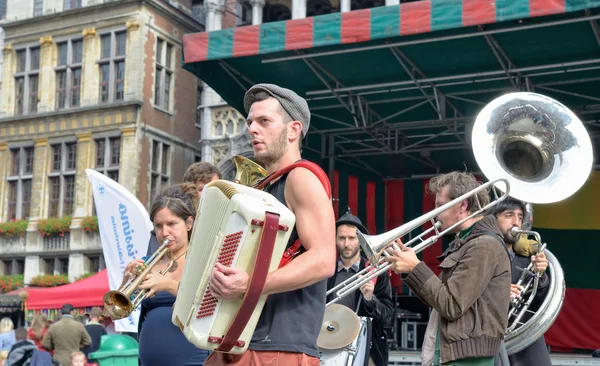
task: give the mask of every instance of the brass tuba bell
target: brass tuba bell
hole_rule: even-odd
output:
[[[232,156],[232,161],[236,168],[236,175],[232,182],[236,183],[251,187],[255,187],[258,183],[268,175],[267,171],[257,163],[245,157],[240,155]]]

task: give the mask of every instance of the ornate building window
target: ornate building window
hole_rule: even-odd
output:
[[[28,219],[30,212],[32,181],[33,172],[34,150],[34,146],[28,146],[11,149],[11,169],[8,178],[9,197],[8,208],[8,220],[21,219]]]
[[[106,103],[122,101],[124,98],[125,62],[127,33],[124,31],[114,31],[100,34],[101,46],[101,57],[98,61],[100,72],[100,103]]]
[[[44,15],[43,14],[43,0],[34,0],[33,7],[33,16],[35,17]]]
[[[171,110],[170,109],[171,92],[173,80],[174,49],[173,45],[160,38],[157,38],[157,42],[155,64],[155,85],[154,106],[167,111]]]
[[[38,100],[39,75],[40,67],[40,46],[20,49],[16,51],[17,67],[15,75],[15,115],[23,115],[37,112]]]
[[[167,144],[153,139],[152,143],[151,166],[151,196],[154,197],[161,189],[169,184],[170,168],[170,146]]]
[[[118,135],[114,137],[106,137],[95,139],[96,152],[95,159],[95,169],[110,178],[118,182],[119,176],[121,139]]]
[[[2,268],[2,275],[23,275],[25,266],[25,258],[19,258],[17,259],[6,259],[1,261],[0,264]]]
[[[105,268],[105,264],[103,256],[101,254],[97,255],[89,255],[85,257],[86,261],[85,266],[85,271],[88,273],[95,273],[99,272]]]
[[[60,142],[51,144],[51,160],[50,173],[48,173],[49,183],[49,198],[48,217],[59,217],[73,214],[75,195],[75,180],[77,157],[77,142]]]
[[[56,76],[56,109],[62,109],[80,106],[82,67],[83,47],[83,43],[82,39],[75,39],[57,43],[58,57],[58,64],[55,68]]]
[[[81,8],[82,6],[82,1],[80,0],[64,0],[64,10],[68,10],[72,9]]]
[[[225,107],[221,108],[213,108],[212,114],[213,126],[213,136],[216,137],[224,136],[225,133],[231,136],[236,135],[241,132],[242,132],[245,124],[245,119],[238,111],[231,107]]]

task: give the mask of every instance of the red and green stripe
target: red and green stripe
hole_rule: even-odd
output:
[[[411,35],[476,25],[489,24],[511,20],[566,13],[600,6],[600,0],[498,0],[494,2],[486,0],[424,0],[397,5],[322,15],[304,19],[265,23],[260,25],[231,28],[215,31],[189,34],[184,36],[184,55],[185,63],[189,63],[228,58],[260,55],[278,52],[357,43],[393,37]]]

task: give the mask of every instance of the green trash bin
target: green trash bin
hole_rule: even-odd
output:
[[[101,338],[99,350],[89,354],[89,359],[99,364],[99,366],[138,366],[138,355],[139,347],[137,341],[130,336],[118,334],[112,334],[108,335],[103,335]]]

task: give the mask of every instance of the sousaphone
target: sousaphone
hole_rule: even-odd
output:
[[[572,111],[556,100],[540,94],[521,92],[506,94],[494,100],[483,108],[475,121],[472,134],[472,146],[475,158],[483,174],[491,181],[500,178],[506,178],[510,185],[509,195],[515,198],[529,203],[542,204],[557,202],[568,198],[580,189],[587,180],[592,169],[593,153],[591,140],[583,124]],[[526,348],[542,336],[554,322],[562,306],[565,292],[564,273],[556,257],[546,248],[545,253],[549,263],[547,272],[550,276],[549,293],[535,313],[525,308],[512,312],[517,314],[521,311],[528,312],[533,315],[525,321],[510,317],[505,342],[508,355],[513,354]],[[532,303],[526,298],[536,291],[524,294],[523,303]],[[497,185],[498,189],[503,190],[504,185]],[[530,219],[525,225],[530,224]]]

